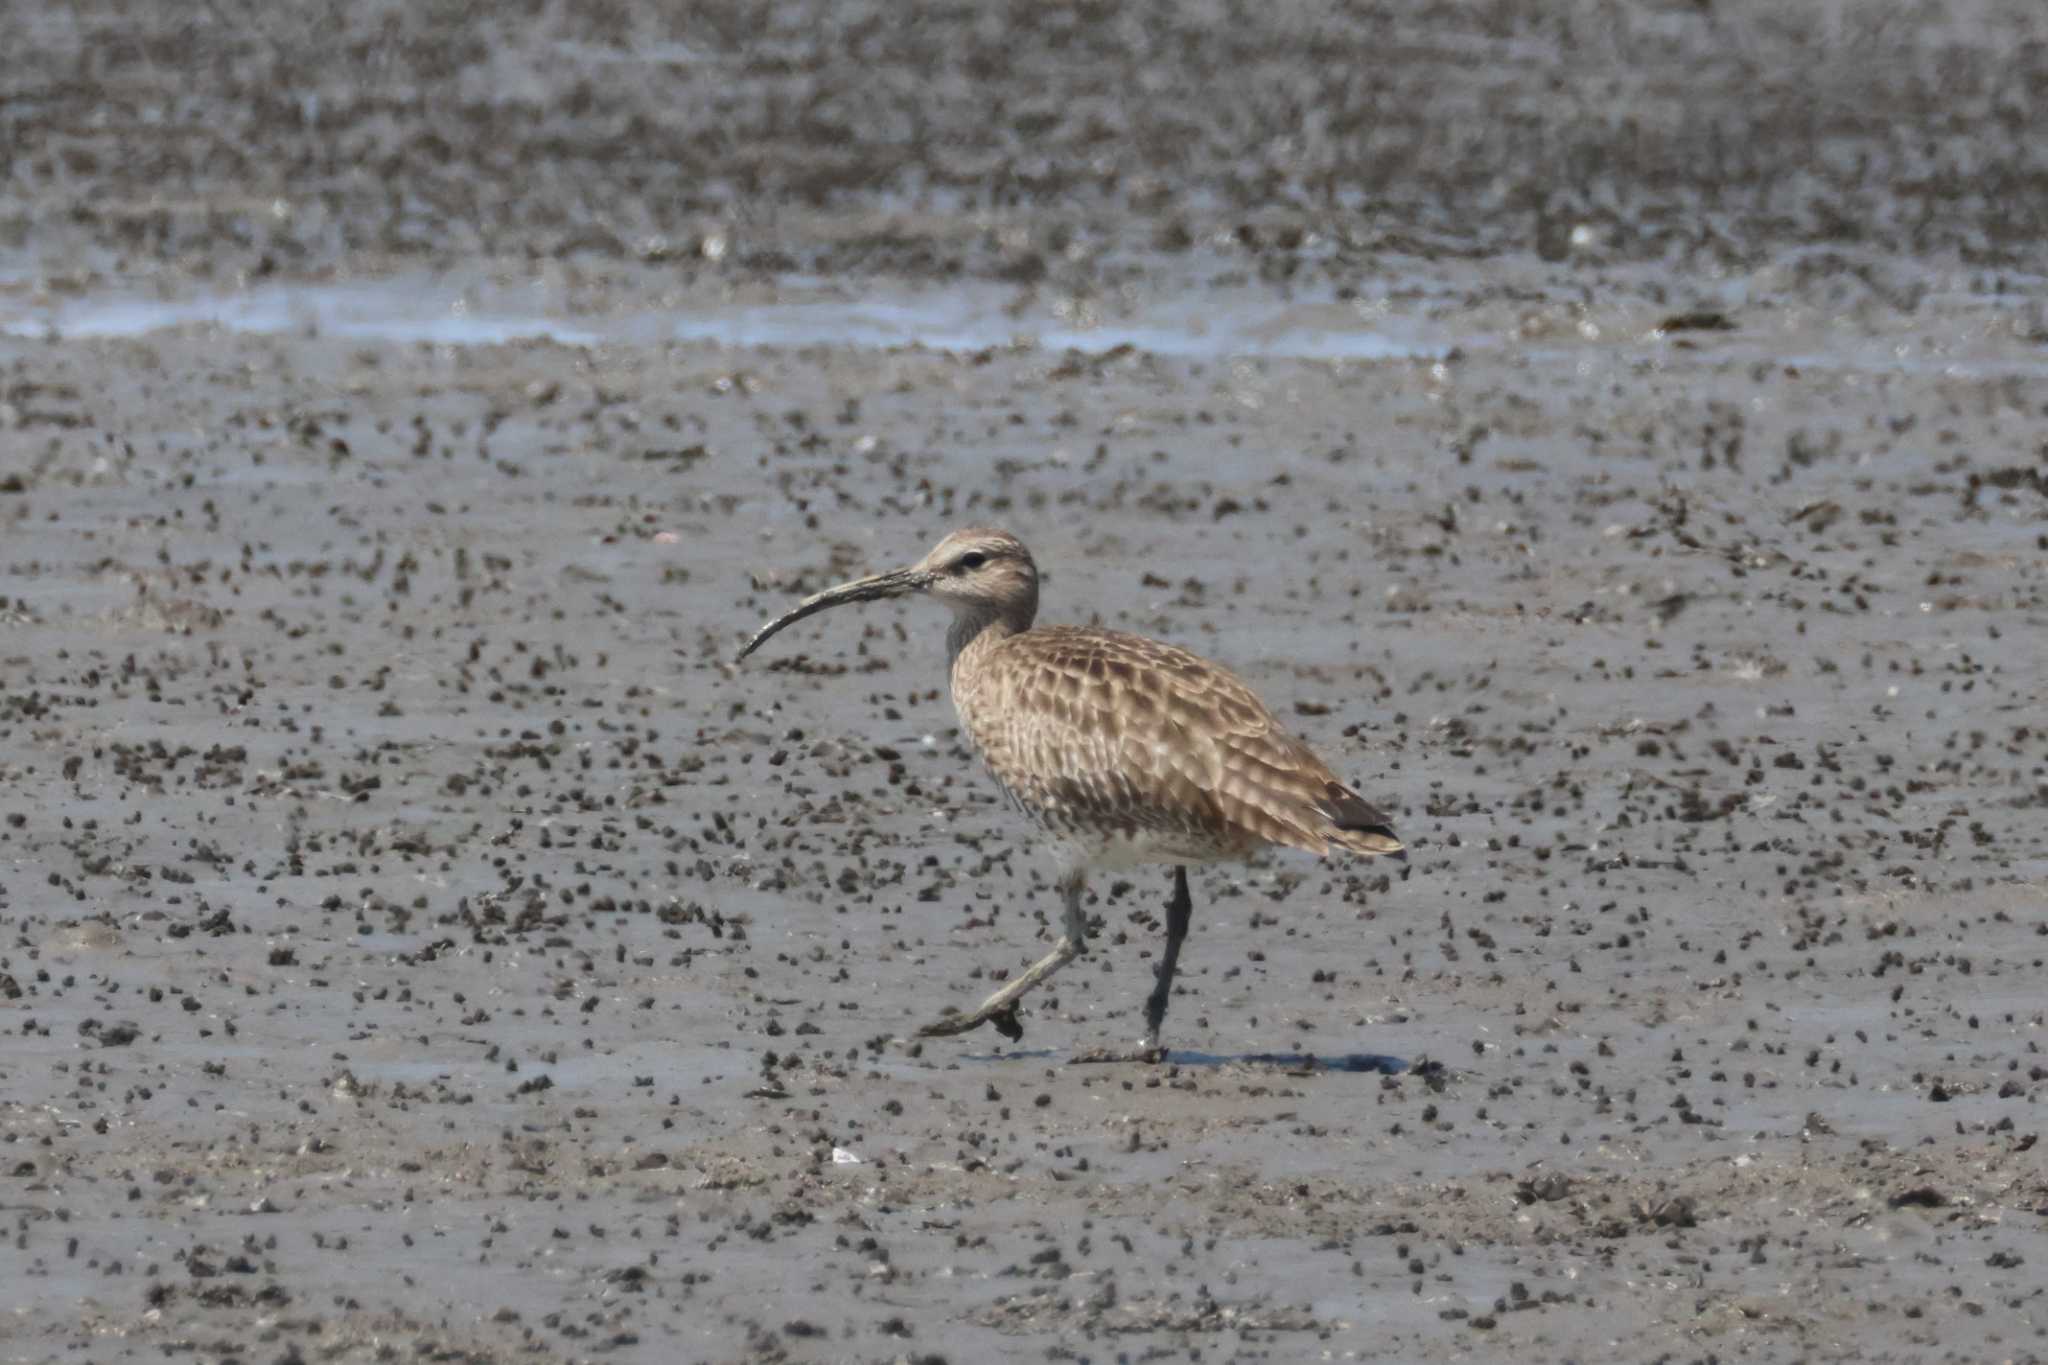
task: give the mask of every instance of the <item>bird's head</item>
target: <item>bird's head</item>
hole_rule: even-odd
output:
[[[1022,542],[1006,531],[988,528],[967,528],[949,533],[914,565],[850,582],[816,593],[758,631],[738,655],[742,660],[782,629],[806,617],[835,606],[917,594],[927,595],[949,606],[957,619],[1001,619],[1020,629],[1027,629],[1037,610],[1038,576],[1033,558]]]

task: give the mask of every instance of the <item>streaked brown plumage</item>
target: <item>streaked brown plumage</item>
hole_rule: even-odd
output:
[[[1004,791],[1054,842],[1066,910],[1064,932],[1053,951],[970,1013],[951,1015],[923,1030],[928,1034],[958,1033],[991,1021],[1010,1038],[1022,1036],[1014,1006],[1021,995],[1084,950],[1086,923],[1079,904],[1086,872],[1095,869],[1168,862],[1176,868],[1166,947],[1148,1006],[1144,1051],[1155,1056],[1173,973],[1191,910],[1185,871],[1187,863],[1239,859],[1270,843],[1326,856],[1333,848],[1364,856],[1404,855],[1386,815],[1343,784],[1308,747],[1288,733],[1247,686],[1227,669],[1184,650],[1139,635],[1091,628],[1034,627],[1038,596],[1036,564],[1020,541],[1002,530],[972,528],[951,533],[916,565],[817,593],[759,631],[741,652],[741,659],[793,621],[843,603],[925,592],[955,612],[948,638],[953,699],[963,727]]]
[[[953,696],[960,718],[991,771],[1023,808],[1043,825],[1076,838],[1151,842],[1159,853],[1200,861],[1239,859],[1264,843],[1285,845],[1324,857],[1332,844],[1365,855],[1398,852],[1384,816],[1346,788],[1304,744],[1286,732],[1241,679],[1185,650],[1137,635],[1089,628],[1043,627],[1016,634],[985,632],[958,655],[952,671]]]

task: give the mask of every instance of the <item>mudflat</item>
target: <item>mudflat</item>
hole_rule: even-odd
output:
[[[2041,1360],[2048,1163],[2037,1143],[2048,1086],[2048,325],[2041,258],[2048,22],[2035,7],[1501,4],[1311,19],[1279,7],[397,6],[13,10],[0,18],[11,177],[0,228],[0,1360]],[[818,616],[735,667],[745,636],[808,590],[914,559],[949,527],[1010,528],[1043,566],[1043,618],[1140,630],[1225,662],[1397,824],[1405,865],[1278,856],[1201,870],[1162,1065],[1077,1065],[1077,1052],[1136,1039],[1162,933],[1166,872],[1096,879],[1091,951],[1025,1004],[1023,1041],[910,1037],[1045,951],[1059,924],[1050,866],[962,744],[946,694],[941,614],[890,603]]]

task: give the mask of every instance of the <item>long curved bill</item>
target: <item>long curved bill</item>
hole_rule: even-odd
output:
[[[845,604],[893,598],[922,590],[929,585],[930,575],[911,569],[901,569],[828,588],[805,599],[795,608],[765,625],[752,637],[738,655],[736,661],[742,661],[768,640],[789,625],[822,611]]]

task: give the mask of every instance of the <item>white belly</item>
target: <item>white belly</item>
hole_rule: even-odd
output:
[[[1049,841],[1058,864],[1065,870],[1122,870],[1154,865],[1204,863],[1227,856],[1212,844],[1180,834],[1142,830],[1129,834],[1111,832],[1058,830],[1051,832]]]

